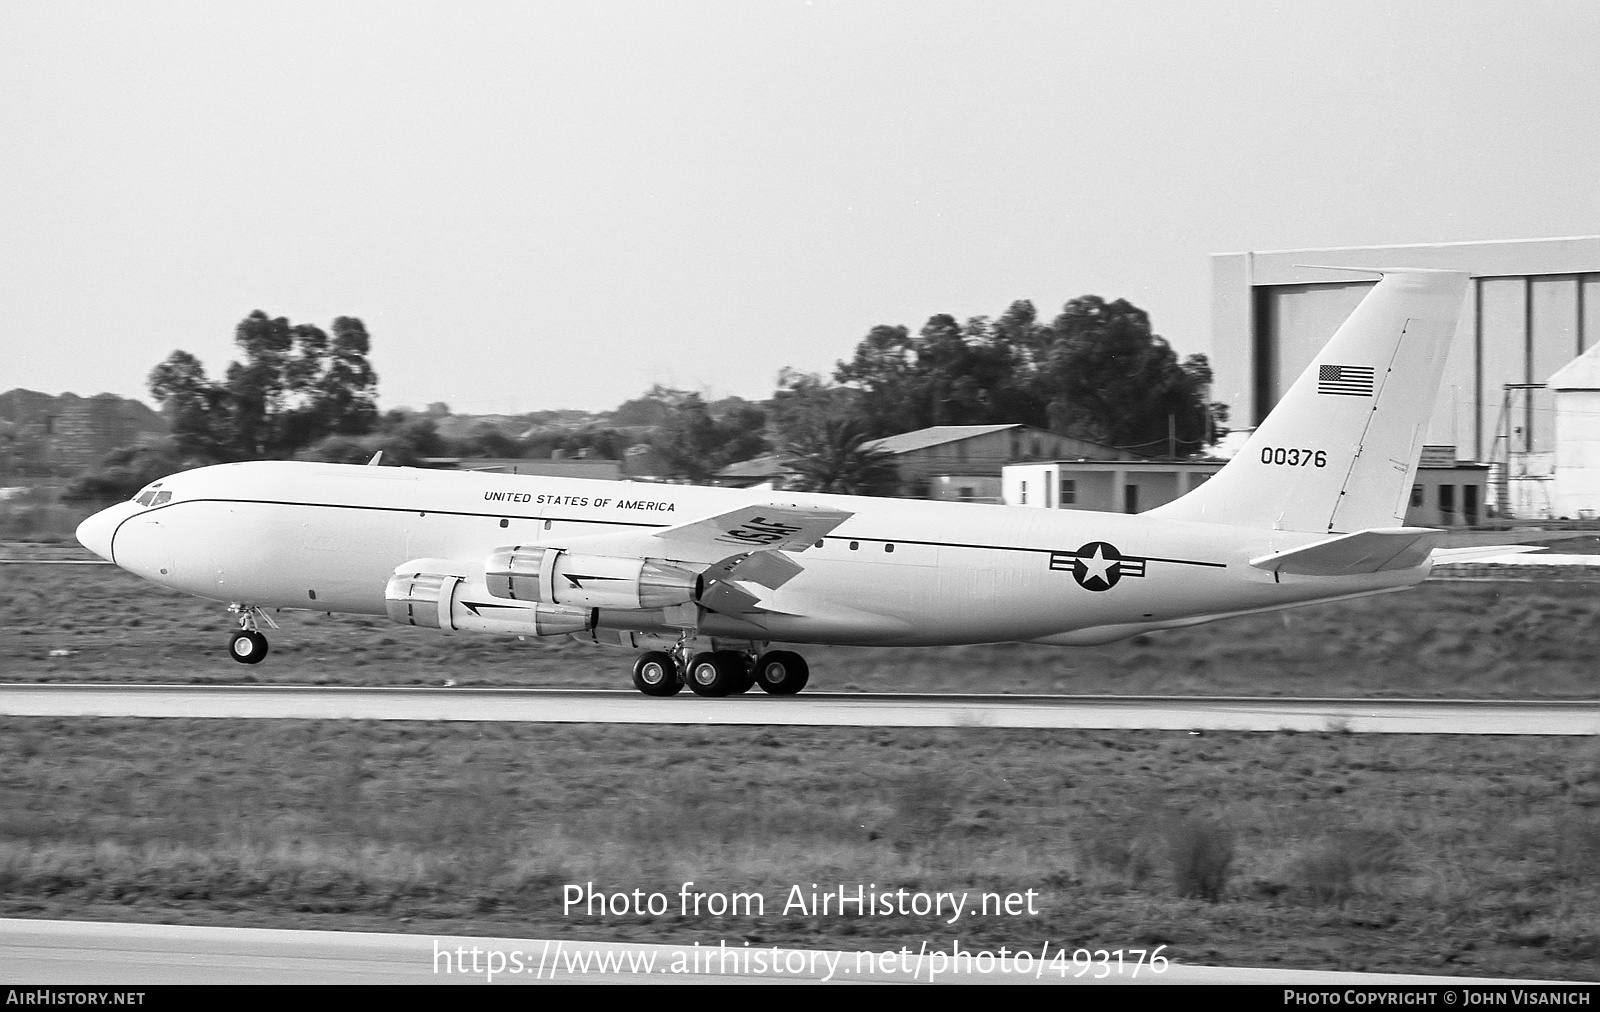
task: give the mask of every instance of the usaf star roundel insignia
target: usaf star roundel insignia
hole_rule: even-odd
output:
[[[1079,585],[1089,591],[1102,592],[1111,589],[1124,577],[1143,577],[1145,560],[1123,556],[1111,543],[1095,541],[1085,544],[1075,552],[1052,552],[1050,568],[1057,570],[1070,570]]]
[[[1105,591],[1116,585],[1121,577],[1120,565],[1121,555],[1115,547],[1105,542],[1091,542],[1078,549],[1073,567],[1073,576],[1078,584],[1091,591]]]

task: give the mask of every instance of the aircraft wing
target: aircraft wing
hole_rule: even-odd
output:
[[[711,566],[701,574],[704,581],[699,603],[709,610],[759,623],[761,615],[775,613],[770,601],[773,592],[804,570],[791,554],[805,551],[853,515],[851,511],[791,504],[755,504],[657,532],[651,537],[667,542],[670,556],[687,561],[711,562]]]
[[[656,532],[651,537],[669,543],[672,558],[718,564],[737,553],[768,552],[800,552],[810,547],[853,515],[849,510],[791,504],[756,504]]]
[[[1446,532],[1427,528],[1375,528],[1338,536],[1286,551],[1273,553],[1250,560],[1251,566],[1281,574],[1317,576],[1337,576],[1407,569],[1423,565],[1437,550],[1433,547]]]

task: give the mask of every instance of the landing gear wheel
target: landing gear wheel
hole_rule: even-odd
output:
[[[269,650],[266,637],[257,631],[241,630],[236,632],[230,637],[228,645],[229,654],[235,661],[245,664],[255,664],[263,660]]]
[[[683,687],[683,682],[678,676],[675,664],[670,654],[662,651],[651,651],[643,654],[638,658],[633,668],[633,683],[640,692],[652,696],[669,696],[677,694]]]
[[[741,676],[742,660],[734,653],[731,663],[729,652],[700,652],[691,659],[686,674],[686,679],[690,688],[695,694],[709,697],[726,695],[734,688]]]
[[[730,666],[738,672],[738,676],[728,690],[728,695],[736,695],[746,693],[755,685],[755,681],[751,658],[744,654],[736,651],[720,651],[717,655],[726,657]]]
[[[799,654],[788,651],[772,651],[762,655],[757,661],[754,674],[756,683],[767,693],[775,695],[790,695],[800,692],[809,680],[809,669],[807,663]]]

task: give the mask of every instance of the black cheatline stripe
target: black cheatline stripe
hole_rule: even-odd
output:
[[[210,502],[294,506],[313,508],[342,509],[489,518],[507,517],[530,520],[664,529],[675,525],[612,520],[528,516],[502,512],[482,513],[433,509],[423,510],[407,507],[390,507],[348,504],[296,502],[292,501],[205,498],[174,501],[163,506],[145,510],[133,516],[141,516],[187,503]],[[882,538],[858,536],[823,535],[824,539],[843,541],[853,540],[870,542],[1047,554],[1060,551],[1056,549],[969,543],[926,541],[897,538]],[[1153,557],[1145,557],[1150,561],[1215,568],[1227,568],[1223,563]]]
[[[201,503],[206,502],[275,505],[312,508],[341,509],[449,516],[474,517],[489,519],[508,518],[535,521],[554,521],[617,526],[656,528],[666,528],[674,525],[614,520],[590,519],[573,519],[524,515],[501,511],[486,513],[406,507],[389,507],[369,505],[269,500],[255,500],[205,498],[174,501],[162,507],[152,508],[134,516],[142,516],[160,509],[168,509],[186,503]]]
[[[984,550],[1050,554],[1060,553],[1072,557],[1076,557],[1072,551],[1064,551],[1060,549],[968,543],[925,541],[897,538],[880,538],[855,535],[848,536],[832,535],[824,535],[825,539],[829,538],[839,541],[856,541],[973,549]],[[1155,557],[1139,557],[1151,561],[1216,568],[1227,568],[1225,563]]]

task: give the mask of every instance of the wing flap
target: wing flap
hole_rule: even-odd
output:
[[[1343,535],[1285,551],[1273,553],[1250,560],[1250,566],[1277,573],[1312,576],[1343,576],[1414,568],[1425,564],[1446,532],[1427,528],[1376,528]]]

